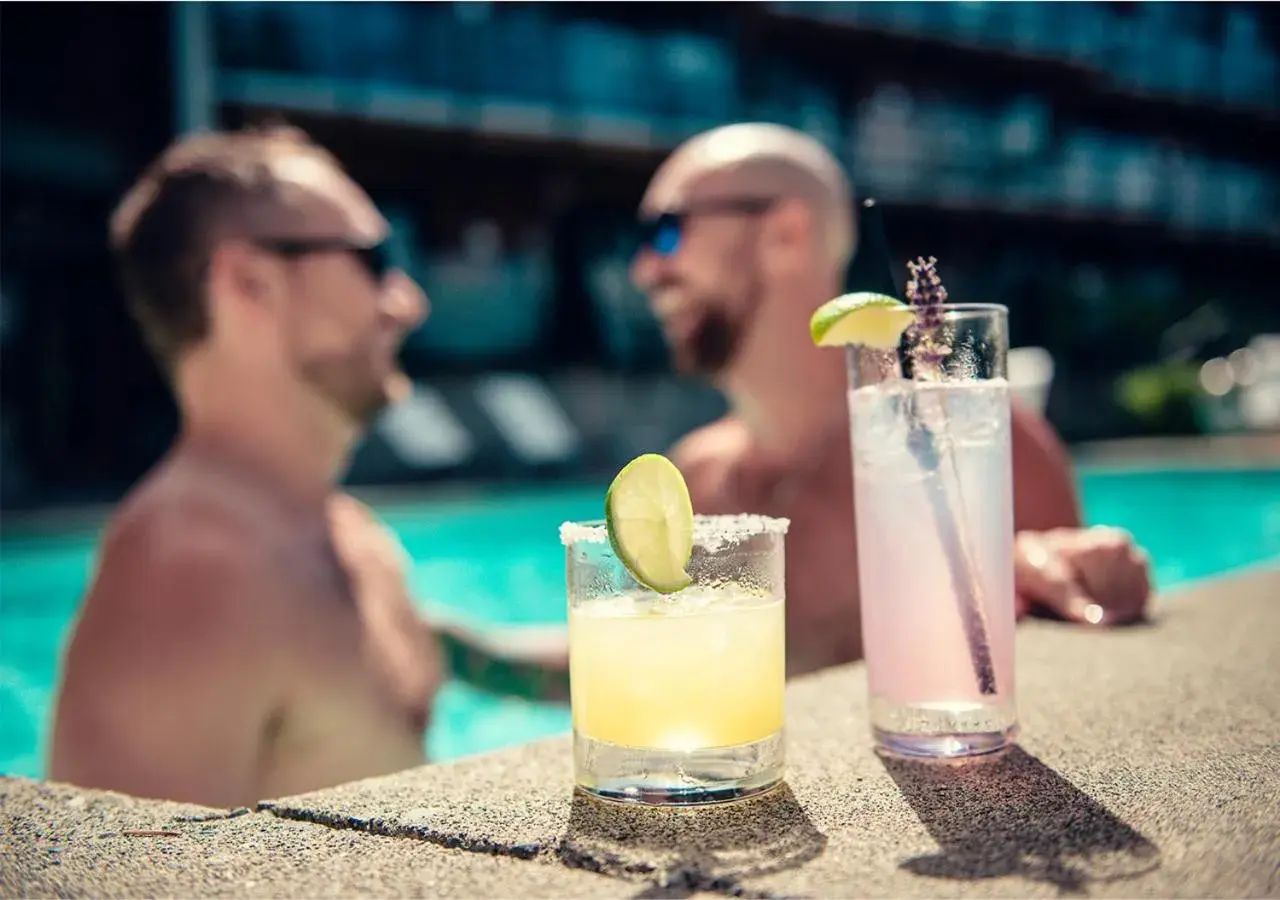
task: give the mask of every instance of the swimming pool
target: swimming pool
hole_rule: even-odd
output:
[[[437,604],[478,623],[534,624],[564,622],[564,560],[556,529],[564,519],[598,518],[604,494],[602,486],[513,491],[448,500],[384,505],[379,510],[415,558],[411,587],[425,609]],[[1154,556],[1158,588],[1165,589],[1241,567],[1280,560],[1280,470],[1107,471],[1084,468],[1079,479],[1090,520],[1127,527]],[[87,580],[96,537],[95,533],[5,537],[0,552],[0,772],[38,778],[42,774],[58,662],[63,642]],[[442,693],[426,745],[433,760],[449,759],[567,731],[571,724],[567,707],[490,696],[455,682]]]

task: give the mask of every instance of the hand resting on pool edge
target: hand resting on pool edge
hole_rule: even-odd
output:
[[[1086,529],[1058,528],[1043,532],[1020,531],[1015,540],[1015,581],[1018,592],[1019,615],[1025,615],[1035,609],[1050,616],[1083,625],[1122,625],[1142,621],[1151,592],[1150,557],[1123,529],[1103,526]]]

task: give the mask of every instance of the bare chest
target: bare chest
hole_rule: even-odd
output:
[[[832,484],[816,479],[795,495],[782,514],[792,521],[786,541],[788,604],[795,612],[798,626],[812,624],[820,630],[828,626],[837,626],[841,631],[857,628],[858,608],[858,572],[851,484]]]
[[[402,573],[373,558],[342,559],[317,547],[293,571],[296,630],[281,638],[289,643],[292,677],[275,746],[284,765],[324,766],[327,779],[364,777],[419,764],[431,704],[441,679],[438,652],[410,604]]]
[[[799,673],[861,657],[861,634],[852,479],[846,454],[835,452],[808,472],[733,470],[726,483],[740,489],[726,511],[761,512],[791,520],[786,542],[787,632],[789,670]]]

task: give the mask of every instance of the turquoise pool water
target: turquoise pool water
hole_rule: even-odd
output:
[[[564,622],[563,557],[556,528],[564,519],[598,518],[604,489],[575,487],[386,506],[378,510],[398,533],[415,560],[411,585],[423,607],[439,604],[481,624]],[[1081,485],[1090,520],[1127,527],[1154,556],[1157,585],[1163,589],[1245,566],[1280,560],[1280,471],[1083,471]],[[96,534],[68,534],[4,538],[0,553],[0,772],[37,777],[42,773],[58,658],[75,609],[86,584]],[[450,759],[569,730],[568,708],[496,697],[451,682],[442,695],[427,743],[432,759]]]

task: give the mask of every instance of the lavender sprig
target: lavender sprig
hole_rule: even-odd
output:
[[[940,477],[927,481],[929,499],[937,520],[972,665],[980,693],[990,696],[998,692],[990,645],[990,633],[983,601],[983,586],[976,569],[976,560],[965,529],[964,502],[957,468],[949,440],[940,444],[922,408],[925,398],[913,391],[908,408],[912,423],[908,436],[908,448],[925,472],[935,472]],[[948,295],[936,270],[936,258],[919,258],[907,265],[912,277],[907,286],[908,303],[919,310],[917,321],[911,328],[909,357],[912,363],[911,378],[918,380],[943,381],[942,365],[953,349],[944,339],[942,309]],[[930,397],[937,413],[933,418],[944,432],[947,427],[945,404],[940,397]]]
[[[940,307],[947,301],[948,294],[936,270],[937,259],[931,256],[926,261],[922,256],[907,264],[911,276],[906,289],[909,305],[919,308],[920,314],[916,323],[911,328],[911,354],[914,374],[936,380],[941,374],[941,365],[953,349],[942,340],[942,320]]]

